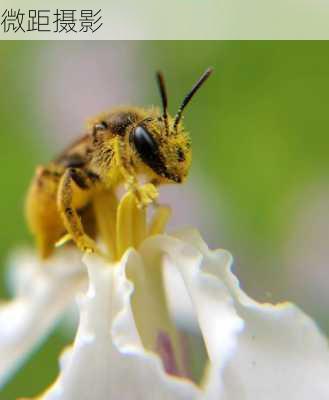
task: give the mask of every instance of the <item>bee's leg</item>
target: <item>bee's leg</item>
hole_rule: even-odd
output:
[[[134,194],[139,207],[142,208],[146,207],[150,204],[155,202],[159,194],[159,193],[156,187],[151,183],[147,183],[143,185],[140,185],[137,181],[136,184],[130,184],[128,181],[128,190],[131,190]]]
[[[155,186],[151,183],[146,184],[141,186],[138,181],[134,169],[126,155],[125,149],[125,142],[121,139],[119,137],[115,143],[115,153],[117,157],[117,163],[119,167],[121,173],[123,177],[128,190],[133,192],[135,196],[139,206],[143,208],[154,201],[158,196],[158,192]]]
[[[82,169],[74,168],[68,168],[61,178],[58,189],[57,202],[58,208],[62,218],[65,227],[78,247],[83,251],[91,252],[96,251],[96,243],[85,232],[82,225],[81,220],[74,206],[75,200],[75,196],[79,190],[84,192],[83,194],[88,198],[88,193],[92,188],[93,182],[87,174]]]

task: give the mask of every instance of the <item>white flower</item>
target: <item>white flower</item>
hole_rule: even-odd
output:
[[[80,312],[80,319],[75,341],[62,355],[60,362],[60,373],[56,381],[41,397],[48,400],[167,399],[269,400],[273,399],[306,400],[313,398],[319,400],[329,399],[329,345],[312,320],[295,306],[287,303],[277,305],[259,304],[248,297],[240,288],[237,280],[230,270],[232,259],[229,253],[223,250],[210,251],[196,231],[189,230],[175,235],[153,234],[162,230],[167,210],[161,209],[150,228],[146,227],[144,211],[138,211],[128,194],[119,206],[116,230],[118,234],[115,247],[118,251],[113,262],[96,255],[85,255],[83,260],[88,270],[87,280],[78,264],[62,258],[64,266],[49,260],[51,273],[36,264],[29,266],[35,289],[30,279],[25,279],[24,288],[18,291],[16,300],[0,307],[0,353],[6,355],[0,362],[0,373],[5,374],[17,359],[30,348],[77,293]],[[200,329],[208,353],[208,364],[201,383],[195,383],[188,376],[187,354],[180,340],[180,334],[168,311],[176,304],[183,306]],[[163,283],[170,284],[167,298]],[[87,290],[82,289],[88,279],[89,286]]]
[[[79,253],[75,251],[65,251],[65,259],[62,251],[47,262],[40,262],[36,256],[29,251],[22,251],[15,255],[11,261],[10,280],[12,284],[12,290],[14,297],[12,301],[0,303],[0,387],[9,378],[11,373],[20,366],[26,356],[44,337],[64,311],[69,303],[74,301],[78,290],[86,286],[86,274]]]

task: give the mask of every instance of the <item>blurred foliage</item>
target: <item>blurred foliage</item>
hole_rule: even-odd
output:
[[[6,265],[6,260],[11,250],[20,245],[25,243],[30,239],[25,226],[23,214],[25,192],[36,165],[36,161],[40,155],[40,147],[38,143],[38,135],[35,131],[35,123],[31,116],[31,107],[34,96],[33,89],[33,82],[29,79],[31,70],[34,66],[31,62],[34,53],[33,42],[2,42],[0,44],[0,84],[1,88],[0,101],[0,142],[1,154],[0,158],[1,190],[0,206],[1,214],[0,257],[2,265]],[[58,371],[57,358],[65,343],[61,334],[56,330],[46,341],[41,348],[7,386],[0,393],[0,400],[10,400],[22,395],[31,396],[41,392],[56,376]],[[4,272],[0,284],[0,292],[2,298],[8,295]]]
[[[311,42],[231,42],[226,43],[182,42],[176,43],[174,53],[170,42],[153,46],[154,60],[148,68],[152,71],[157,64],[170,73],[167,80],[171,83],[176,81],[176,87],[171,87],[170,98],[181,99],[183,94],[207,65],[215,66],[215,73],[194,101],[198,106],[191,105],[186,111],[186,124],[193,128],[194,158],[206,172],[210,184],[221,189],[221,194],[227,197],[232,208],[232,219],[240,226],[246,225],[246,230],[258,240],[267,241],[272,245],[281,235],[283,220],[279,216],[286,194],[316,175],[326,174],[329,166],[328,157],[328,136],[327,129],[329,118],[327,110],[329,81],[328,68],[329,61],[326,56],[327,44]],[[239,234],[234,226],[234,235]]]
[[[298,202],[298,198],[294,198],[305,185],[328,175],[329,162],[328,153],[329,138],[328,133],[329,122],[328,105],[329,77],[328,71],[329,61],[327,54],[329,44],[324,42],[271,42],[267,41],[239,42],[191,42],[154,42],[148,45],[152,55],[148,57],[147,74],[152,75],[153,71],[160,66],[166,73],[170,91],[170,99],[175,102],[174,110],[185,92],[196,78],[208,66],[213,66],[216,71],[186,111],[186,124],[192,131],[194,159],[213,195],[214,210],[224,206],[226,219],[224,239],[220,246],[230,249],[235,257],[237,266],[243,265],[245,269],[240,271],[249,290],[264,294],[259,288],[259,282],[265,282],[264,287],[275,290],[275,282],[280,282],[283,272],[280,268],[280,252],[287,233],[286,229],[292,215],[291,207]],[[214,223],[222,228],[221,221],[213,215]],[[288,298],[289,293],[282,293],[283,297]]]
[[[273,290],[277,283],[282,286],[282,271],[280,267],[280,251],[287,234],[286,228],[292,212],[290,199],[310,182],[322,179],[328,175],[329,121],[328,104],[329,82],[329,43],[322,42],[141,42],[136,44],[140,57],[136,62],[142,96],[159,105],[158,95],[154,89],[154,71],[160,68],[165,72],[171,111],[176,110],[179,102],[195,80],[207,66],[214,66],[215,73],[185,112],[186,126],[192,130],[194,161],[211,193],[214,210],[225,207],[225,233],[219,246],[229,248],[235,256],[237,266],[245,265],[241,272],[246,286],[256,291],[262,282],[271,282]],[[31,240],[25,227],[23,216],[24,194],[36,163],[47,158],[52,152],[42,141],[35,115],[35,104],[37,97],[34,80],[38,75],[30,72],[39,66],[34,63],[37,54],[46,50],[51,52],[54,44],[50,42],[2,42],[0,44],[0,140],[1,208],[0,258],[4,266],[9,250],[20,244]],[[12,400],[19,394],[32,395],[41,391],[56,375],[58,354],[64,343],[62,336],[55,333],[0,395],[1,399]],[[213,224],[223,230],[223,222],[215,215],[211,215]],[[69,53],[74,43],[62,41],[61,45]],[[0,285],[2,297],[8,296],[3,279]],[[87,42],[85,46],[86,58],[92,42]],[[127,51],[132,44],[126,43]]]

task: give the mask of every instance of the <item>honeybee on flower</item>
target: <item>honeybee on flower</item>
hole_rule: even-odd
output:
[[[67,307],[77,300],[80,316],[74,343],[61,354],[59,375],[53,384],[37,398],[47,400],[106,400],[110,399],[139,400],[167,399],[206,400],[272,400],[283,399],[302,400],[312,398],[323,400],[329,398],[329,351],[327,341],[313,321],[291,303],[274,305],[257,303],[243,292],[231,270],[232,256],[225,250],[210,250],[197,231],[192,229],[170,234],[166,233],[166,223],[170,216],[170,207],[158,205],[150,219],[147,205],[156,199],[155,181],[140,185],[136,182],[134,174],[125,181],[128,191],[119,199],[110,191],[98,190],[97,185],[106,182],[117,183],[125,177],[118,164],[116,171],[122,177],[107,176],[103,152],[91,164],[101,160],[101,171],[92,170],[98,177],[88,174],[87,164],[79,167],[79,157],[72,157],[78,148],[74,146],[52,164],[48,175],[41,169],[30,191],[28,202],[28,215],[32,229],[36,235],[40,258],[33,253],[18,254],[13,260],[12,279],[14,286],[14,300],[0,304],[0,384],[4,384],[26,356],[47,333]],[[174,151],[167,164],[181,166],[178,173],[173,167],[160,174],[158,146],[159,137],[153,138],[155,121],[146,121],[147,127],[135,121],[126,140],[131,140],[134,151],[140,158],[138,162],[132,157],[129,162],[147,171],[151,180],[181,182],[187,174],[190,161],[190,148],[185,133],[179,143],[185,145],[184,157],[178,154],[177,143],[169,142]],[[202,337],[207,355],[201,378],[197,379],[190,371],[190,354],[194,349],[188,347],[181,332],[186,319],[191,320],[194,333]],[[162,77],[158,77],[163,101],[163,113],[157,117],[164,133],[179,128],[181,112],[199,86],[210,75],[208,70],[194,87],[174,120],[167,115],[167,102]],[[90,141],[108,139],[109,127],[114,120],[101,117],[92,127]],[[74,248],[64,247],[53,253],[54,244],[62,244],[72,239],[83,252],[82,262],[80,251]],[[33,201],[52,194],[51,200],[42,199],[40,209]],[[104,243],[109,251],[104,258],[101,247]],[[94,240],[100,233],[100,249]],[[51,186],[51,190],[42,191],[42,185]],[[54,222],[54,231],[49,230],[50,221]],[[65,213],[66,203],[71,211]],[[88,209],[89,200],[94,208]]]

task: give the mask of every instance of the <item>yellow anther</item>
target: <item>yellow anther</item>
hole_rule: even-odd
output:
[[[117,212],[117,221],[116,225],[117,229],[117,233],[116,237],[117,241],[117,258],[121,258],[122,254],[130,247],[134,247],[137,248],[146,235],[146,210],[143,208],[139,208],[136,199],[135,194],[129,191],[122,199],[119,204]]]
[[[117,249],[116,240],[117,231],[116,224],[116,219],[118,207],[118,203],[116,195],[112,192],[103,192],[95,196],[94,204],[93,204],[95,216],[97,223],[99,231],[100,236],[107,247],[109,253],[109,257],[113,260],[116,259],[116,253]]]

